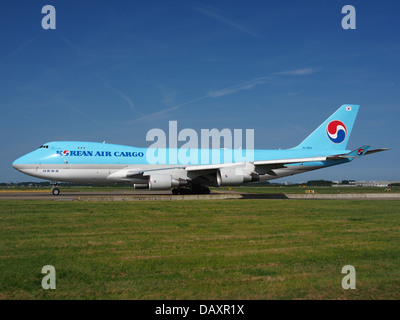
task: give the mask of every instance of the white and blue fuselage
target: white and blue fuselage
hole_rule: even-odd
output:
[[[147,178],[139,177],[126,178],[115,174],[122,170],[130,170],[134,172],[167,170],[182,171],[177,178],[188,179],[194,176],[193,171],[183,172],[188,168],[203,167],[209,165],[214,167],[219,164],[228,165],[242,164],[244,162],[236,162],[233,149],[232,156],[233,162],[227,163],[223,162],[227,149],[207,150],[198,149],[198,162],[194,164],[187,164],[177,161],[170,164],[169,160],[171,153],[178,153],[179,149],[165,149],[167,163],[150,163],[147,159],[148,149],[112,144],[89,142],[58,141],[47,143],[34,151],[25,155],[14,161],[13,166],[23,173],[39,178],[54,181],[89,183],[107,183],[118,182],[145,183]],[[327,157],[338,153],[334,150],[310,150],[289,149],[285,150],[254,150],[254,161],[307,158]],[[339,164],[350,161],[352,159],[341,159],[339,160],[330,160],[292,163],[283,168],[276,168],[271,172],[260,173],[261,180],[269,180],[320,168]],[[203,152],[209,156],[209,162],[201,162]],[[213,158],[221,159],[220,163],[213,163]]]

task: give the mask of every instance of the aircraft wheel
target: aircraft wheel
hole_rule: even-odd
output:
[[[173,188],[175,189],[172,189],[172,194],[174,195],[178,195],[180,192],[181,191],[177,188]]]
[[[191,190],[191,194],[202,194],[202,187],[203,186],[199,185],[195,184],[197,185],[193,185]]]
[[[60,190],[57,188],[53,188],[52,190],[52,194],[56,196],[60,194]]]
[[[185,195],[186,194],[192,194],[191,190],[187,188],[179,188],[178,191],[179,189],[179,194]]]

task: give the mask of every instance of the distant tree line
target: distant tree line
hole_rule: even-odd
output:
[[[388,185],[390,186],[388,187],[400,187],[400,183],[392,183]]]
[[[0,183],[0,186],[4,187],[7,186],[39,186],[50,186],[50,184],[47,180],[46,182],[23,182],[15,183],[11,182],[7,183]]]
[[[355,180],[342,180],[341,184],[344,185],[353,185],[355,184]]]
[[[333,182],[332,181],[322,180],[312,180],[308,181],[305,185],[308,186],[332,186],[333,184]]]
[[[51,185],[49,181],[45,181],[43,182],[24,182],[12,183],[14,182],[6,183],[0,183],[0,187],[7,187],[11,186],[22,187],[50,187]],[[61,186],[91,186],[94,184],[86,184],[72,183],[68,183],[58,182],[57,184]]]

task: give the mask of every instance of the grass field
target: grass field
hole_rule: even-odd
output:
[[[400,206],[398,201],[352,201],[250,200],[87,203],[83,202],[33,201],[0,201],[0,299],[400,299]],[[44,290],[41,286],[43,265],[52,265],[56,268],[57,290]],[[341,268],[346,265],[353,265],[356,269],[356,290],[343,290]]]

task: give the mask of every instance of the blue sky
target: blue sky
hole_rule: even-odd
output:
[[[349,164],[292,177],[284,180],[305,181],[312,179],[400,180],[398,161],[400,156],[398,127],[400,94],[400,20],[400,3],[396,1],[359,0],[343,1],[111,1],[24,1],[7,1],[3,4],[0,22],[1,45],[0,50],[0,134],[1,138],[0,181],[34,181],[11,168],[12,161],[46,142],[61,140],[99,141],[143,147],[150,146],[145,134],[152,128],[168,129],[168,120],[177,120],[179,129],[255,129],[255,148],[275,149],[294,147],[342,104],[361,104],[360,111],[348,145],[350,149],[366,144],[376,147],[390,147],[391,151],[369,156]],[[345,30],[341,28],[342,6],[350,4],[356,8],[356,30]],[[48,3],[56,8],[56,30],[43,30],[41,9]]]

